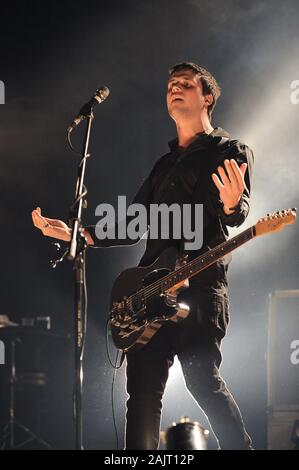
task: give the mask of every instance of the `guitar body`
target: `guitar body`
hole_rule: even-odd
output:
[[[247,229],[236,236],[214,247],[191,261],[186,261],[175,267],[177,256],[176,250],[172,248],[165,250],[157,260],[150,266],[127,269],[120,274],[114,284],[111,295],[110,314],[110,323],[112,336],[115,346],[125,352],[137,349],[148,343],[153,336],[165,322],[172,321],[177,322],[187,317],[189,313],[189,306],[177,302],[177,297],[182,288],[188,287],[188,280],[216,262],[224,256],[255,237],[272,231],[279,231],[284,225],[294,223],[296,219],[296,209],[290,209],[270,214],[259,220],[257,224]]]
[[[163,278],[173,270],[176,258],[176,251],[173,249],[167,249],[151,266],[130,268],[120,273],[115,282],[111,291],[110,312],[110,327],[113,340],[116,347],[126,352],[135,350],[146,344],[165,322],[172,321],[176,322],[186,317],[189,313],[189,309],[187,305],[181,304],[177,304],[176,300],[179,292],[189,284],[184,283],[180,287],[165,294],[154,292],[150,297],[144,298],[142,294],[144,288],[155,284],[158,280]]]

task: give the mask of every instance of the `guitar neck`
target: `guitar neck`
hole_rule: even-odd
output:
[[[223,257],[255,237],[256,233],[255,226],[253,226],[239,234],[206,252],[179,268],[162,278],[160,288],[163,292],[168,290],[180,283],[194,276],[216,262]]]
[[[191,278],[213,264],[226,255],[255,237],[268,233],[280,231],[286,224],[293,224],[296,220],[296,208],[266,214],[266,217],[259,219],[255,225],[242,232],[236,236],[220,244],[177,269],[164,276],[150,285],[131,295],[127,300],[131,302],[136,301],[141,303],[153,296],[164,294],[168,291],[173,289],[175,290],[186,280]]]

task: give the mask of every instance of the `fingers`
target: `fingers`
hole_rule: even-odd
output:
[[[37,228],[42,229],[49,225],[48,224],[47,220],[41,215],[41,211],[40,208],[38,208],[32,211],[32,219],[34,224]]]
[[[219,191],[219,195],[222,202],[227,208],[235,207],[239,200],[245,188],[245,184],[244,177],[247,167],[247,163],[242,163],[240,167],[234,159],[229,160],[227,158],[224,162],[224,167],[220,166],[217,167],[218,174],[214,173],[212,174],[212,178],[215,184]]]
[[[234,170],[232,166],[232,160],[230,161],[226,159],[224,162],[227,173],[231,184],[234,185],[238,185],[238,180]]]
[[[32,211],[32,218],[34,226],[41,230],[43,235],[55,238],[66,241],[70,241],[70,230],[68,226],[64,222],[60,220],[47,218],[41,215],[41,210],[38,206],[36,209]]]
[[[36,224],[38,220],[37,214],[36,210],[33,210],[32,213],[32,219],[35,226],[36,226]]]
[[[32,218],[34,226],[41,230],[44,236],[50,237],[69,242],[70,240],[70,230],[68,226],[62,221],[54,219],[49,219],[42,216],[40,208],[36,208],[36,209],[32,211]],[[50,221],[53,220],[53,222]]]
[[[243,162],[240,167],[240,169],[244,178],[246,171],[248,165],[246,164],[248,163]]]
[[[224,162],[225,169],[219,165],[217,169],[220,177],[221,177],[222,187],[230,188],[228,187],[237,188],[239,191],[243,191],[245,187],[244,177],[247,167],[247,163],[242,163],[240,167],[234,159],[229,160],[227,158]],[[220,180],[217,181],[215,176],[218,176],[214,173],[213,179],[219,190],[219,184]]]
[[[42,226],[49,225],[52,220],[53,219],[50,219],[41,215],[41,210],[38,206],[34,211],[33,209],[32,216],[33,220],[39,224],[42,224]]]
[[[218,168],[217,169],[222,181],[223,185],[227,187],[230,186],[230,180],[222,166],[218,166]]]
[[[238,183],[240,189],[243,191],[245,186],[244,177],[247,167],[247,163],[243,162],[240,167],[234,159],[233,158],[230,162],[232,170],[234,173]]]
[[[232,168],[231,163],[227,158],[224,162],[225,170],[222,166],[218,166],[217,169],[222,182],[225,187],[228,187],[232,185],[237,185],[238,181],[235,173],[233,169]]]
[[[221,191],[224,187],[224,186],[220,180],[217,174],[215,173],[213,173],[212,176],[212,178],[215,184],[219,191]]]

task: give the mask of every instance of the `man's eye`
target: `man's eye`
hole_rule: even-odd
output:
[[[180,82],[176,83],[172,83],[168,88],[168,92],[170,92],[172,90],[173,86],[183,86],[185,88],[190,88],[192,86],[190,82],[183,82],[179,83]]]

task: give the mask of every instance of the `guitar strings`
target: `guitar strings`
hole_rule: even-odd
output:
[[[236,245],[232,248],[234,249],[252,238],[253,233],[251,228],[250,228],[230,240],[226,241],[209,251],[200,256],[200,259],[196,258],[184,266],[159,279],[149,286],[147,286],[142,289],[137,293],[133,294],[126,299],[129,301],[134,301],[134,297],[139,296],[142,292],[146,300],[157,294],[159,290],[162,278],[166,288],[167,287],[169,288],[172,286],[167,286],[167,280],[173,278],[177,272],[176,276],[184,274],[187,274],[191,267],[196,268],[202,265],[203,262],[210,259],[213,262],[217,261],[212,259],[217,253],[222,251],[224,245]],[[217,259],[224,256],[221,252],[221,256],[217,257]],[[240,243],[236,244],[235,242],[238,240]],[[229,249],[228,252],[232,251],[232,249]],[[191,277],[189,276],[183,276],[186,277]]]
[[[224,254],[226,254],[253,238],[255,235],[254,226],[253,226],[236,236],[229,240],[225,241],[216,247],[205,253],[198,258],[196,258],[188,263],[184,266],[173,271],[162,278],[159,279],[149,286],[146,286],[138,291],[139,292],[134,293],[127,298],[126,301],[132,303],[142,296],[147,300],[159,293],[161,281],[167,285],[167,281],[174,277],[179,275],[186,274],[190,271],[190,268],[196,270],[197,267],[201,266],[205,261],[210,259],[212,261],[211,265],[218,260],[212,260],[218,252],[222,255],[216,258],[218,259],[224,256],[221,252],[226,244],[227,248],[233,245],[232,249],[230,249]],[[191,277],[190,275],[185,277]]]

